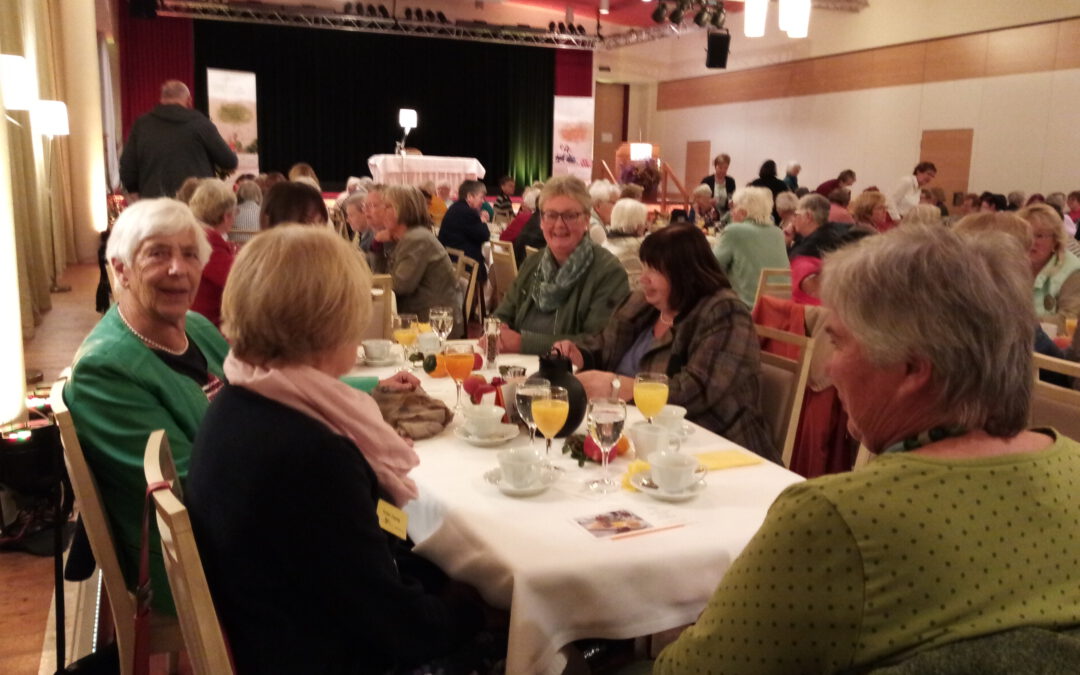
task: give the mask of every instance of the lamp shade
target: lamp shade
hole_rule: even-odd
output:
[[[418,118],[416,110],[412,109],[403,109],[399,109],[399,126],[406,129],[413,129],[417,127]]]
[[[651,158],[653,147],[651,143],[630,143],[630,157],[631,161],[647,160]]]
[[[23,56],[4,54],[0,56],[0,90],[5,110],[29,110],[34,99],[33,92],[37,89],[33,85],[32,74],[29,63]]]
[[[765,33],[765,28],[768,10],[768,0],[746,0],[744,7],[744,35],[750,38],[763,37]]]
[[[31,107],[31,126],[35,133],[51,136],[65,136],[69,134],[69,128],[66,104],[62,101],[44,100],[34,101]]]
[[[808,28],[811,10],[811,0],[788,0],[787,3],[790,7],[788,20],[782,29],[785,30],[790,38],[806,38],[808,34]]]

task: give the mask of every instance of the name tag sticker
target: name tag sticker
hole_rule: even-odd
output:
[[[406,538],[408,519],[407,514],[402,510],[380,498],[377,505],[377,513],[379,524],[381,528],[403,540]]]

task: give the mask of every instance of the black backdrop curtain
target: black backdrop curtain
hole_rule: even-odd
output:
[[[501,175],[510,173],[520,185],[549,177],[551,168],[554,52],[550,49],[316,29],[282,27],[228,22],[196,21],[194,31],[196,100],[206,102],[206,67],[256,72],[257,81],[257,109],[261,171],[287,171],[292,164],[302,160],[312,165],[325,187],[342,184],[349,175],[367,176],[367,158],[372,154],[391,153],[402,132],[397,122],[399,108],[416,108],[420,124],[408,137],[408,144],[429,155],[477,157],[484,166],[490,193]]]

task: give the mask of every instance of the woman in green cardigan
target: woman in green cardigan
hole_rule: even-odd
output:
[[[539,354],[547,351],[556,340],[574,340],[602,331],[615,308],[629,295],[628,278],[623,266],[613,254],[583,235],[588,231],[591,199],[584,183],[574,176],[557,176],[545,183],[539,199],[541,226],[547,246],[538,253],[527,258],[521,266],[519,274],[494,314],[501,320],[500,349],[503,353]]]

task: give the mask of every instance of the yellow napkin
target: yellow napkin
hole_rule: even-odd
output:
[[[764,461],[762,457],[736,450],[725,450],[700,453],[695,455],[701,464],[711,471],[758,464]]]
[[[643,460],[633,460],[628,466],[627,471],[622,478],[622,484],[623,488],[633,492],[638,490],[631,484],[630,480],[632,476],[643,471],[647,471],[650,467],[649,463]]]

